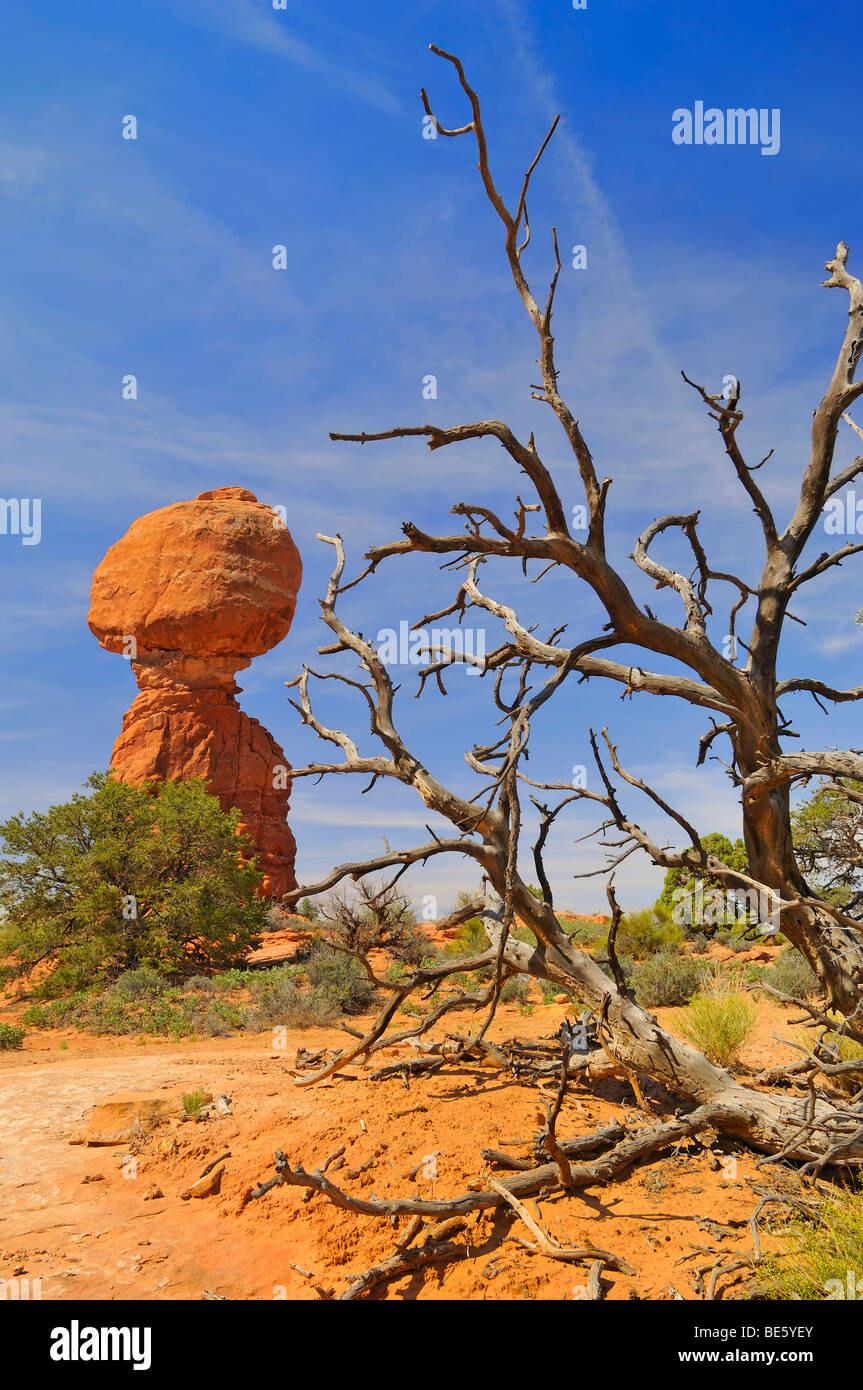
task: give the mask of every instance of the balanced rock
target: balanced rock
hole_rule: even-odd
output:
[[[203,778],[224,809],[239,808],[243,829],[255,844],[265,897],[276,896],[294,887],[295,842],[287,822],[290,769],[283,751],[263,726],[239,709],[235,673],[282,640],[290,629],[302,576],[301,558],[281,517],[244,488],[223,487],[145,515],[133,523],[124,537],[110,548],[94,574],[88,624],[102,647],[130,658],[140,692],[126,715],[110,761],[114,776],[129,783]]]

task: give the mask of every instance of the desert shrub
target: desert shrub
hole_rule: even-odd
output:
[[[505,1002],[517,1002],[521,1004],[527,1001],[530,990],[530,981],[525,975],[514,975],[505,981],[501,989],[500,999]]]
[[[431,938],[417,925],[416,913],[408,900],[391,884],[383,886],[362,878],[353,894],[334,890],[322,903],[318,919],[322,939],[334,946],[363,956],[373,949],[382,949],[395,958],[417,965],[424,957],[436,954]],[[310,958],[315,955],[319,945],[315,943]]]
[[[603,923],[578,919],[557,919],[562,929],[574,944],[591,950],[606,940],[607,928]]]
[[[297,914],[307,919],[308,921],[313,922],[318,918],[320,911],[318,904],[308,897],[304,897],[297,905],[295,910]]]
[[[724,992],[718,989],[709,993],[696,995],[691,1001],[679,1025],[683,1036],[717,1065],[728,1066],[735,1061],[741,1049],[754,1030],[756,1019],[756,1008],[748,997],[740,993]]]
[[[821,985],[815,972],[807,960],[795,947],[784,947],[777,956],[773,964],[764,971],[762,977],[763,981],[783,993],[796,998],[813,998],[821,992]]]
[[[186,1114],[193,1118],[197,1116],[204,1107],[210,1100],[210,1096],[203,1087],[198,1087],[192,1092],[183,1094],[182,1100]]]
[[[237,851],[253,849],[247,837],[238,835],[239,810],[225,814],[202,780],[133,787],[106,774],[94,774],[88,782],[89,793],[31,816],[15,815],[0,828],[0,980],[27,978],[39,963],[53,967],[36,988],[40,997],[51,997],[111,981],[143,967],[175,979],[240,963],[257,942],[266,920],[267,905],[254,895],[261,878],[253,862],[242,862]]]
[[[212,978],[201,974],[190,977],[184,984],[184,987],[187,991],[204,994],[211,994],[215,992],[216,986]]]
[[[739,931],[731,931],[730,927],[724,927],[715,934],[713,940],[730,951],[752,951],[752,941],[748,941]]]
[[[761,1292],[768,1299],[816,1301],[843,1299],[849,1297],[849,1271],[855,1283],[863,1278],[863,1191],[859,1187],[818,1197],[809,1209],[791,1208],[771,1222],[771,1234],[778,1237],[783,1249],[766,1257],[761,1270]],[[863,1293],[862,1281],[850,1294],[859,1299]]]
[[[83,991],[30,1008],[24,1016],[29,1025],[39,1028],[70,1027],[99,1035],[142,1035],[182,1037],[197,1033],[206,1036],[225,1036],[248,1025],[248,1013],[242,1006],[223,999],[196,995],[184,998],[179,988],[164,988],[161,993],[129,999],[114,991]]]
[[[332,1023],[342,1011],[334,997],[319,990],[300,990],[293,979],[282,978],[267,990],[261,992],[251,1017],[251,1026],[259,1031],[276,1026],[295,1028],[322,1026]]]
[[[825,1052],[836,1062],[863,1061],[863,1045],[846,1035],[841,1029],[842,1018],[831,1010],[829,1015],[839,1026],[836,1031],[826,1033],[821,1040],[821,1055]],[[863,1087],[863,1067],[861,1070],[833,1076],[830,1080],[847,1094],[853,1095]],[[863,1268],[860,1275],[863,1277]]]
[[[109,993],[129,1002],[140,999],[157,997],[168,989],[168,981],[157,971],[148,967],[142,967],[122,973],[109,987]]]
[[[337,1013],[355,1014],[364,1012],[374,1000],[375,989],[359,962],[352,957],[327,946],[322,946],[312,954],[306,969],[306,975],[310,989],[324,1000],[331,1000]]]
[[[645,1007],[673,1006],[687,1003],[699,987],[702,972],[699,964],[687,956],[673,952],[658,952],[635,966],[632,972],[632,983],[637,1001]]]
[[[0,1050],[13,1050],[21,1048],[26,1034],[26,1029],[22,1026],[18,1026],[0,1022]]]
[[[631,985],[636,964],[631,956],[617,952],[617,959],[627,987]],[[598,963],[603,971],[609,978],[613,980],[613,973],[604,950],[600,949],[592,954],[592,958]]]
[[[618,955],[628,955],[636,959],[642,959],[659,952],[668,953],[680,947],[684,939],[683,930],[671,918],[666,910],[643,909],[638,911],[624,914],[617,933],[616,944]]]
[[[437,948],[427,933],[417,926],[409,925],[403,929],[397,950],[394,951],[398,959],[411,966],[426,966],[434,963],[439,953]]]
[[[709,943],[707,937],[698,931],[690,938],[693,954],[703,954],[707,951]]]
[[[489,949],[491,943],[479,917],[474,917],[469,919],[458,928],[451,941],[445,949],[445,955],[450,956],[467,958],[481,954]]]

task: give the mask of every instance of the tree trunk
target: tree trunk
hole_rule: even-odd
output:
[[[822,984],[831,1006],[846,1016],[854,1015],[863,1003],[863,934],[824,911],[803,906],[781,912],[781,930],[811,964]],[[797,863],[792,840],[789,785],[775,787],[758,786],[743,795],[743,827],[750,874],[787,900],[815,896],[805,881]],[[768,702],[763,718],[763,736],[755,743],[741,735],[737,747],[739,771],[744,780],[781,754],[775,711]]]
[[[516,893],[515,912],[536,933],[539,943],[536,949],[509,938],[505,951],[505,962],[520,972],[552,981],[574,993],[608,1029],[610,1053],[624,1070],[649,1077],[693,1104],[722,1105],[728,1112],[722,1128],[756,1149],[804,1161],[819,1160],[844,1137],[852,1141],[842,1153],[840,1161],[863,1160],[863,1121],[842,1120],[830,1102],[818,1099],[810,1116],[811,1101],[761,1092],[739,1084],[727,1069],[714,1065],[704,1055],[663,1030],[654,1016],[618,991],[596,962],[572,944],[558,925],[551,908],[520,888]],[[500,940],[500,914],[487,904],[482,920],[492,940]],[[494,885],[499,894],[504,885]],[[844,1124],[842,1134],[835,1126]]]

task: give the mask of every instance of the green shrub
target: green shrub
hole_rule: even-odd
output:
[[[652,909],[644,909],[623,915],[617,934],[616,947],[618,955],[628,955],[636,959],[642,959],[660,952],[666,953],[680,948],[684,939],[683,931],[664,910],[660,913]]]
[[[660,952],[650,956],[635,967],[632,973],[632,982],[637,1001],[645,1007],[673,1006],[687,1003],[699,987],[702,971],[700,965],[689,957],[673,952]]]
[[[728,949],[736,953],[751,950],[753,946],[753,942],[747,939],[739,932],[733,931],[724,927],[715,933],[714,940]]]
[[[815,971],[799,950],[790,946],[780,951],[772,965],[763,971],[762,980],[782,993],[793,997],[806,999],[813,998],[823,991]]]
[[[0,981],[25,978],[47,962],[51,968],[35,988],[40,997],[54,997],[96,984],[103,986],[142,967],[172,978],[238,965],[259,941],[268,908],[254,893],[262,881],[253,861],[242,862],[237,850],[252,850],[248,837],[238,835],[239,810],[224,814],[202,780],[133,787],[106,774],[94,774],[87,782],[89,792],[39,814],[14,816],[0,826]]]
[[[301,991],[293,980],[284,978],[260,994],[251,1021],[253,1027],[258,1031],[277,1026],[296,1028],[325,1026],[333,1022],[342,1011],[334,997],[319,990],[309,990]]]
[[[331,1000],[337,1013],[357,1014],[366,1011],[374,999],[375,989],[359,962],[352,957],[327,946],[321,946],[312,955],[306,968],[306,975],[311,991],[321,996],[322,1000]]]
[[[503,1002],[515,1001],[521,1004],[527,1001],[530,990],[530,979],[523,975],[514,975],[505,981],[501,990],[500,997]]]
[[[735,1061],[742,1047],[752,1034],[756,1023],[757,1011],[751,1000],[743,994],[717,991],[693,997],[679,1025],[682,1035],[717,1065],[728,1066]]]
[[[183,1105],[187,1115],[194,1118],[198,1115],[205,1105],[209,1104],[210,1099],[209,1095],[204,1088],[198,1087],[194,1092],[182,1094]]]
[[[109,987],[109,993],[129,1002],[139,999],[154,998],[164,993],[169,987],[169,982],[157,971],[147,966],[122,973]]]
[[[31,1007],[24,1017],[30,1026],[45,1028],[73,1026],[79,1030],[99,1035],[144,1035],[181,1037],[196,1033],[205,1036],[225,1036],[248,1025],[248,1013],[242,1006],[220,998],[216,999],[198,995],[184,998],[178,989],[166,988],[161,994],[130,999],[110,990],[103,993],[95,991],[81,992],[45,1004]]]
[[[631,956],[617,952],[617,959],[627,988],[632,984],[636,963]],[[591,953],[591,958],[599,964],[603,972],[609,979],[613,979],[613,973],[604,950],[601,948],[595,952]]]
[[[564,919],[558,918],[558,923],[574,944],[589,949],[593,949],[605,942],[607,935],[607,927],[602,923],[577,919]]]
[[[470,958],[481,954],[489,949],[491,942],[484,929],[480,917],[474,917],[469,919],[459,927],[452,940],[445,949],[445,954],[449,956]]]
[[[184,987],[187,991],[196,993],[209,994],[215,993],[216,989],[216,985],[211,977],[199,974],[191,977],[184,982]]]
[[[819,1197],[808,1212],[797,1208],[783,1214],[779,1222],[774,1216],[772,1233],[778,1236],[784,1248],[781,1252],[768,1255],[762,1267],[761,1282],[763,1295],[770,1299],[816,1301],[848,1298],[849,1272],[855,1282],[863,1279],[863,1190],[855,1188]],[[863,1284],[850,1295],[859,1299],[863,1289]]]
[[[836,1031],[826,1033],[821,1040],[821,1047],[829,1053],[837,1062],[856,1061],[863,1061],[863,1045],[846,1035],[841,1029],[842,1017],[830,1010],[829,1016],[836,1021],[839,1026]],[[855,1095],[863,1086],[863,1067],[859,1072],[855,1071],[836,1075],[829,1079],[848,1095]]]
[[[704,934],[696,932],[691,938],[692,954],[704,954],[708,949],[709,943],[707,938]]]
[[[0,1023],[0,1050],[13,1050],[21,1048],[26,1034],[26,1029],[22,1026],[17,1026],[4,1023]]]

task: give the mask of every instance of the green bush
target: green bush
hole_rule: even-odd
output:
[[[660,952],[666,953],[679,949],[685,937],[682,928],[673,921],[665,908],[659,910],[645,909],[623,915],[617,934],[616,941],[617,952],[640,960]]]
[[[815,972],[802,954],[795,948],[789,946],[780,951],[772,965],[763,971],[762,978],[764,982],[781,992],[793,997],[806,999],[813,998],[822,992],[822,988]]]
[[[812,1301],[844,1299],[849,1296],[849,1271],[855,1282],[863,1279],[863,1190],[855,1188],[819,1197],[807,1212],[795,1207],[783,1215],[777,1229],[777,1219],[773,1218],[773,1234],[778,1235],[784,1250],[767,1256],[761,1270],[762,1293],[767,1299]],[[863,1289],[852,1288],[851,1296],[860,1299]]]
[[[0,1050],[14,1050],[22,1047],[26,1032],[25,1027],[12,1025],[5,1023],[0,1023]]]
[[[692,953],[697,954],[704,954],[708,949],[709,943],[707,938],[703,933],[696,932],[691,938]]]
[[[107,774],[94,774],[88,781],[89,793],[31,816],[15,815],[0,826],[0,981],[25,978],[46,961],[52,968],[35,991],[42,997],[54,997],[95,984],[103,985],[142,967],[176,979],[241,963],[258,941],[269,909],[254,893],[261,880],[253,861],[242,862],[237,850],[252,850],[251,841],[238,834],[239,810],[225,814],[202,780],[138,786],[122,783]]]
[[[452,940],[445,949],[445,954],[449,956],[470,958],[481,954],[488,950],[491,944],[479,917],[474,917],[469,919],[459,927]]]
[[[109,993],[129,1002],[134,1000],[157,997],[165,992],[169,987],[168,981],[157,971],[147,966],[122,973],[109,987]]]
[[[660,952],[650,956],[633,969],[632,982],[637,1002],[646,1007],[656,1007],[680,1005],[688,1002],[698,988],[703,970],[699,963],[687,956],[673,952]]]
[[[826,1050],[837,1062],[863,1061],[863,1045],[846,1035],[841,1029],[842,1017],[831,1010],[829,1015],[839,1026],[836,1031],[826,1033],[821,1040],[822,1050]],[[831,1081],[848,1095],[853,1095],[863,1088],[863,1067],[859,1072],[855,1071],[831,1077]]]
[[[679,1025],[682,1035],[717,1065],[728,1066],[735,1061],[741,1049],[754,1030],[757,1014],[755,1006],[746,995],[717,991],[693,997]]]
[[[515,975],[506,980],[501,989],[500,997],[503,1002],[509,1002],[513,1001],[522,1004],[527,1001],[530,990],[530,979],[523,975]]]
[[[557,918],[558,923],[574,944],[590,950],[605,942],[607,935],[607,927],[600,922]]]
[[[29,1008],[23,1018],[28,1025],[39,1028],[71,1027],[98,1035],[142,1035],[182,1037],[194,1034],[205,1036],[225,1036],[248,1025],[248,1011],[222,998],[209,998],[196,995],[185,999],[177,988],[167,988],[159,995],[129,999],[111,990],[103,992],[81,992]]]
[[[184,987],[187,991],[205,994],[210,994],[215,993],[216,985],[211,977],[199,974],[191,977],[184,982]]]
[[[735,953],[747,951],[753,949],[753,942],[745,938],[740,932],[736,932],[729,929],[720,929],[715,933],[714,940],[728,949]]]
[[[197,1087],[195,1091],[190,1093],[184,1093],[182,1098],[184,1107],[186,1114],[193,1118],[197,1116],[200,1112],[209,1102],[209,1095],[203,1087]]]
[[[306,975],[311,991],[319,995],[323,1001],[331,1000],[337,1013],[357,1014],[366,1011],[374,1000],[375,987],[368,978],[359,962],[352,957],[327,946],[321,946],[312,955],[306,968]]]

